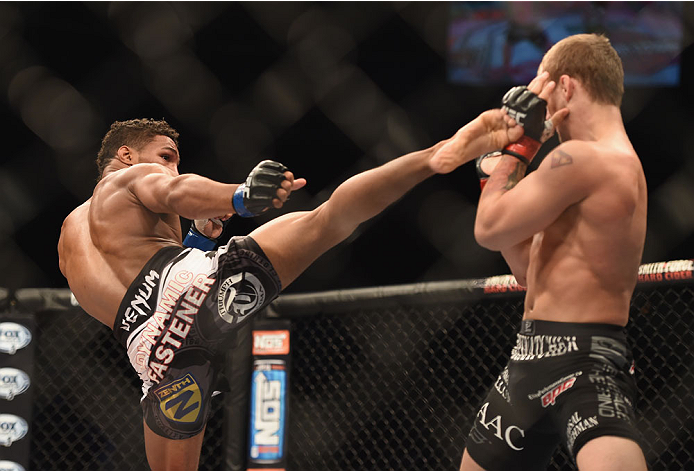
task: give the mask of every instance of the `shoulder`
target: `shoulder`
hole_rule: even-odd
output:
[[[614,197],[633,199],[635,190],[643,186],[644,180],[641,164],[633,149],[610,145],[592,141],[584,141],[572,140],[561,144],[548,154],[538,168],[538,176],[542,178],[543,183],[551,186],[560,192],[569,192],[582,195],[581,199],[593,195],[600,195],[601,198],[610,195]]]
[[[130,167],[116,171],[105,176],[102,179],[97,185],[95,192],[105,187],[114,188],[123,188],[132,189],[133,185],[138,185],[142,182],[146,181],[147,177],[163,175],[167,174],[166,169],[160,165],[151,163],[140,163]]]
[[[166,169],[160,165],[153,163],[139,163],[126,169],[124,169],[116,173],[120,179],[129,180],[135,180],[153,174],[166,174],[168,173]]]
[[[574,177],[581,176],[588,179],[594,178],[603,180],[607,177],[620,177],[631,176],[636,177],[642,172],[640,161],[632,149],[624,149],[591,141],[570,140],[561,144],[548,154],[538,168],[548,172],[564,167],[564,171],[572,173]]]
[[[598,149],[592,142],[572,140],[560,144],[548,154],[540,165],[542,168],[555,168],[572,165],[581,168],[593,162],[598,158]]]

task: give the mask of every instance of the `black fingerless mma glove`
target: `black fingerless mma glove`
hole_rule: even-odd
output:
[[[239,186],[235,192],[232,199],[232,204],[237,215],[244,217],[252,217],[261,214],[271,207],[273,199],[277,197],[276,191],[281,187],[281,183],[286,179],[284,172],[288,170],[283,164],[270,160],[266,160],[259,163],[250,173],[244,183]]]
[[[545,121],[547,106],[547,102],[531,91],[525,86],[517,86],[510,89],[504,96],[502,100],[502,108],[520,125],[524,127],[524,134],[517,142],[510,144],[504,148],[503,152],[518,158],[528,166],[541,146],[543,133],[545,129]]]

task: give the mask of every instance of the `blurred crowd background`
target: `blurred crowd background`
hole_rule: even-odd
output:
[[[224,235],[243,234],[283,212],[311,209],[323,202],[340,182],[354,174],[445,139],[485,109],[497,107],[506,89],[530,78],[545,50],[563,35],[589,30],[606,32],[624,59],[628,79],[622,110],[626,128],[643,163],[649,186],[649,218],[644,263],[694,256],[694,132],[692,62],[694,6],[686,2],[546,2],[536,3],[338,2],[171,2],[4,2],[0,4],[0,115],[3,143],[0,164],[0,288],[68,287],[59,271],[56,247],[63,218],[91,195],[97,174],[94,162],[102,138],[113,121],[139,117],[164,118],[180,132],[181,173],[198,173],[223,182],[240,183],[257,162],[268,157],[282,162],[309,182],[284,208],[251,220],[233,219]],[[426,181],[382,215],[363,225],[352,238],[326,254],[287,290],[297,292],[479,277],[509,273],[500,255],[477,246],[472,233],[479,188],[472,164]]]

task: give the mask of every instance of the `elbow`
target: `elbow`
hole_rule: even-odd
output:
[[[499,236],[495,230],[494,226],[486,220],[478,215],[475,223],[474,234],[476,240],[479,245],[489,250],[495,251],[499,251],[503,248],[499,242]]]

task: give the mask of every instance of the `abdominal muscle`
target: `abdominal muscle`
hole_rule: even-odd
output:
[[[591,249],[581,251],[581,244],[577,243],[575,235],[564,234],[552,241],[551,234],[541,233],[535,236],[531,248],[527,282],[528,289],[525,301],[524,319],[530,319],[560,322],[587,323],[604,323],[624,326],[628,323],[630,301],[636,279],[636,266],[633,277],[624,275],[630,271],[610,264],[609,258]]]

